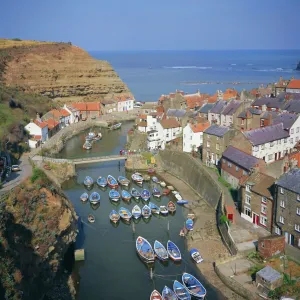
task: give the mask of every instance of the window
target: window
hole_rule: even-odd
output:
[[[240,171],[239,170],[239,167],[237,165],[236,167],[236,172]]]
[[[244,119],[241,120],[241,125],[244,125]]]
[[[254,152],[257,152],[259,149],[259,147],[257,146],[254,147]]]
[[[261,146],[261,150],[264,150],[265,146],[264,144],[262,145]]]
[[[285,204],[284,200],[281,200],[280,203],[280,207],[285,208]]]
[[[166,135],[166,138],[170,137],[169,136],[168,132]]]
[[[300,215],[300,207],[297,207],[296,210],[296,214],[299,215]]]
[[[281,235],[281,231],[279,227],[276,226],[275,228],[275,232],[277,235]]]
[[[284,189],[282,188],[280,188],[280,193],[283,194],[284,194]]]
[[[248,175],[248,174],[244,169],[243,171],[243,175]]]
[[[281,215],[279,218],[279,223],[285,224],[284,223],[284,219]]]
[[[291,129],[291,134],[294,134],[294,129]]]
[[[297,201],[300,201],[300,194],[298,194],[297,197]]]
[[[296,133],[300,132],[299,131],[299,127],[296,128]]]
[[[228,161],[228,167],[231,167],[232,166],[231,162]]]
[[[173,136],[175,136],[175,132],[173,132]],[[191,139],[192,141],[192,136]]]
[[[296,140],[297,143],[299,141],[299,137],[297,136],[295,140]]]
[[[245,207],[244,211],[245,215],[248,215],[246,216],[251,217],[251,209],[247,207]]]
[[[270,145],[270,147],[273,147],[274,146],[274,142],[271,142]]]
[[[247,195],[246,196],[245,203],[250,205],[251,200],[251,196]]]
[[[267,203],[267,201],[266,197],[262,197],[262,203]]]
[[[299,224],[295,224],[295,231],[300,232],[300,225]]]
[[[216,145],[216,150],[219,150],[220,148],[218,142]]]
[[[276,143],[281,144],[281,140],[277,140],[279,141]]]
[[[265,225],[263,226],[267,226],[267,218],[264,216],[260,216],[260,224]]]
[[[207,146],[209,149],[210,145],[210,142],[208,140],[207,142]]]
[[[247,192],[251,192],[251,189],[250,185],[246,185],[246,190]]]
[[[268,155],[268,160],[272,160],[273,158],[273,154],[269,154],[271,155]]]
[[[261,213],[266,214],[267,212],[267,206],[262,204],[261,207]]]
[[[284,143],[287,143],[287,138],[285,138],[284,141]]]
[[[293,143],[293,138],[290,138],[290,143]]]
[[[264,127],[265,120],[263,119],[261,119],[260,122],[260,126],[263,127]]]
[[[264,248],[264,242],[261,242],[261,247]]]

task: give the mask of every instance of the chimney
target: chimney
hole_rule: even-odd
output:
[[[270,125],[268,126],[272,125],[272,115],[270,112],[268,115],[268,124],[266,125]]]
[[[292,75],[291,80],[294,80],[294,76],[293,77]]]
[[[201,95],[200,90],[198,88],[197,93],[199,95]]]
[[[262,112],[268,111],[267,110],[267,106],[265,104],[261,106],[263,107],[261,108]]]

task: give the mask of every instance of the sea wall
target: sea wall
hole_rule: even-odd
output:
[[[216,209],[221,195],[221,190],[205,169],[205,167],[195,158],[186,153],[167,150],[159,151],[158,158],[162,168],[167,171],[178,177],[184,181],[192,187],[196,192],[200,194],[205,201],[215,209]]]

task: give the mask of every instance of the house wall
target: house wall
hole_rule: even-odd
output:
[[[161,145],[162,140],[160,135],[159,132],[151,132],[153,133],[148,133],[147,140],[147,148],[151,150],[158,149]]]
[[[122,101],[118,101],[117,108],[118,112],[126,111],[131,110],[133,109],[134,101],[135,100],[128,99],[130,100]]]
[[[36,148],[37,146],[37,144],[38,142],[34,140],[30,140],[29,138],[28,143],[29,147],[32,149]]]
[[[300,89],[293,89],[287,88],[286,91],[288,93],[300,93]]]
[[[112,104],[107,104],[105,105],[101,103],[101,109],[103,114],[109,114],[117,111],[117,105],[116,103]]]
[[[271,282],[266,282],[264,279],[259,276],[259,274],[256,274],[256,283],[268,288],[270,290],[274,290],[276,288],[281,286],[282,284],[282,279],[277,279],[279,280],[269,283]]]
[[[46,141],[48,138],[48,126],[46,126],[43,128],[41,128],[34,123],[32,122],[31,122],[25,126],[25,128],[30,134],[31,135],[41,135],[42,139],[42,141]]]
[[[263,238],[258,241],[258,251],[261,256],[265,259],[271,258],[272,256],[284,253],[285,249],[285,240],[283,236],[277,236],[279,237]]]
[[[249,154],[252,154],[252,146],[251,144],[241,132],[238,132],[236,136],[231,140],[230,144],[235,147]]]
[[[189,124],[188,124],[184,127],[183,132],[183,151],[186,152],[192,152],[193,148],[193,145],[195,145],[195,149],[196,151],[198,147],[202,145],[203,141],[203,132],[200,132],[194,133]]]
[[[147,127],[142,126],[138,126],[138,130],[141,132],[142,132],[146,133],[147,131]]]
[[[157,118],[152,116],[153,115],[147,115],[147,131],[156,130],[157,130],[157,126],[158,122],[157,123]]]
[[[220,125],[221,123],[221,115],[219,114],[209,112],[208,115],[208,119],[210,123],[211,124],[215,124]]]

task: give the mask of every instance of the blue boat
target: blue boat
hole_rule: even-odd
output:
[[[160,214],[160,208],[158,206],[151,202],[149,202],[149,206],[150,208],[152,213],[155,214]]]
[[[80,200],[84,202],[86,202],[89,198],[88,192],[87,194],[86,192],[84,193],[80,196]]]
[[[155,188],[153,188],[152,193],[152,195],[155,197],[159,197],[157,198],[161,197],[161,193],[159,189]]]
[[[110,175],[109,175],[107,177],[108,186],[113,189],[119,188],[118,187],[118,183],[116,179],[112,176]]]
[[[92,178],[90,176],[86,176],[84,180],[84,185],[89,188],[93,186],[94,182]]]
[[[125,190],[122,190],[121,195],[123,200],[128,201],[131,199],[131,194]]]
[[[167,250],[170,258],[175,261],[181,261],[181,253],[179,249],[176,244],[169,240],[167,244]]]
[[[120,220],[120,216],[117,212],[116,210],[112,210],[109,216],[110,220],[114,223],[116,223]]]
[[[199,280],[192,275],[188,273],[183,273],[182,278],[182,280],[183,284],[188,291],[191,295],[196,297],[197,298],[204,299],[204,298],[206,295],[206,290]]]
[[[99,176],[97,180],[97,182],[98,186],[103,187],[103,188],[107,186],[107,179],[105,177]]]
[[[151,210],[149,206],[145,205],[142,209],[142,216],[146,219],[148,219],[151,215]]]
[[[150,196],[150,192],[146,189],[144,189],[141,193],[141,197],[144,201],[148,201],[149,200],[151,195]]]
[[[143,184],[143,180],[144,180],[141,174],[139,173],[134,173],[134,175],[133,173],[131,177],[132,179],[132,180],[138,184]]]
[[[120,197],[120,195],[118,191],[114,190],[110,190],[109,193],[109,198],[113,201],[119,201]]]
[[[93,204],[98,204],[100,201],[100,197],[99,193],[95,192],[93,192],[89,197],[90,202]]]
[[[126,177],[122,176],[119,176],[118,179],[119,184],[123,186],[128,186],[130,183],[130,179],[129,181]]]
[[[186,222],[186,226],[185,224],[186,229],[190,231],[193,230],[193,223],[194,223],[192,219],[187,219]]]
[[[133,188],[132,188],[131,192],[131,196],[136,199],[139,199],[141,195],[137,189]]]
[[[163,245],[163,244],[156,240],[154,243],[154,247],[153,248],[155,253],[160,260],[164,261],[168,260],[169,256],[168,257],[168,253],[167,251]]]
[[[177,204],[182,204],[180,205],[187,204],[188,204],[188,200],[185,200],[181,199],[183,200],[179,200],[178,199]]]
[[[185,286],[180,283],[179,281],[175,280],[173,284],[173,289],[178,299],[183,300],[191,300],[191,296],[188,291],[185,287]]]
[[[153,263],[155,259],[154,252],[150,243],[144,238],[140,236],[139,236],[136,241],[136,250],[141,259],[148,263]]]
[[[122,207],[119,210],[119,214],[121,218],[127,221],[131,221],[130,220],[132,216],[131,212],[126,208]]]
[[[176,300],[178,299],[176,295],[173,291],[173,290],[166,286],[165,286],[162,292],[162,296],[163,300]]]
[[[155,183],[159,183],[159,179],[157,177],[153,176],[152,179],[153,182]]]
[[[199,252],[196,248],[192,248],[190,251],[190,254],[192,258],[197,264],[202,262],[203,260],[203,259]]]
[[[138,219],[140,218],[142,214],[141,209],[138,205],[135,205],[132,210],[132,214],[134,218],[134,219]]]

